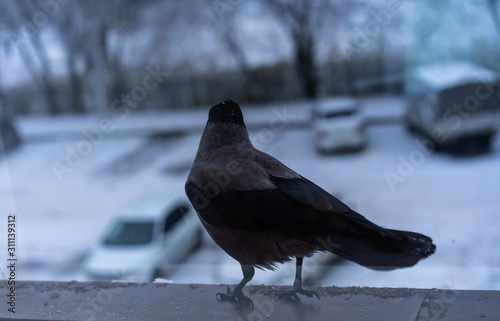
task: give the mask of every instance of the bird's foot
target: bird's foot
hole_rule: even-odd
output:
[[[231,288],[228,285],[227,290],[227,294],[225,293],[217,293],[216,295],[216,299],[221,302],[232,302],[237,303],[237,304],[242,306],[246,306],[252,309],[253,309],[254,306],[252,300],[246,296],[245,296],[241,290],[239,291],[232,292]]]
[[[270,297],[279,302],[294,301],[300,301],[299,297],[296,295],[299,294],[304,295],[310,298],[314,296],[316,296],[319,301],[319,296],[316,292],[303,289],[304,288],[296,288],[298,289],[294,289],[287,291],[279,291],[275,290],[271,291],[270,296]]]

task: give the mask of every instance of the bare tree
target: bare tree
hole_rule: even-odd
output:
[[[330,6],[329,1],[303,0],[263,0],[265,5],[272,9],[280,20],[285,29],[289,32],[290,38],[293,44],[294,51],[293,55],[295,60],[296,71],[299,81],[302,85],[304,95],[309,98],[316,97],[318,93],[318,82],[317,69],[315,57],[315,49],[316,33],[327,11],[331,11],[332,7]]]
[[[215,31],[219,36],[221,41],[225,46],[230,54],[234,59],[238,68],[243,76],[244,77],[245,87],[251,101],[263,101],[269,99],[269,94],[256,73],[255,67],[250,64],[247,53],[244,50],[242,45],[244,41],[248,41],[248,39],[242,39],[238,33],[238,16],[235,11],[240,9],[239,6],[229,7],[231,11],[223,15],[219,11],[217,16],[214,11],[208,13],[209,25],[210,25],[215,27]]]
[[[488,5],[489,5],[492,18],[498,33],[500,34],[500,16],[499,5],[497,0],[488,0]]]
[[[155,0],[143,1],[120,0],[99,1],[93,0],[73,2],[71,6],[67,6],[64,11],[59,17],[57,27],[62,45],[65,49],[71,96],[71,110],[76,113],[86,112],[87,108],[83,99],[83,92],[87,91],[93,98],[92,104],[101,107],[107,106],[121,94],[128,90],[123,59],[122,41],[111,42],[111,34],[121,38],[140,27],[143,11],[159,1]]]
[[[88,68],[87,57],[90,50],[89,46],[82,45],[82,39],[89,39],[89,34],[87,28],[85,28],[85,20],[79,9],[74,6],[65,7],[57,22],[56,28],[61,41],[60,42],[65,52],[65,61],[68,73],[69,91],[69,111],[79,114],[87,112],[88,110],[84,100],[84,96],[85,86],[84,81],[88,72]]]
[[[56,114],[63,111],[57,98],[57,93],[55,85],[53,81],[53,72],[46,50],[45,45],[41,39],[41,34],[42,26],[35,25],[31,19],[37,13],[41,12],[33,2],[23,2],[3,3],[0,10],[4,15],[4,21],[8,34],[8,41],[5,45],[18,52],[20,57],[31,76],[33,82],[41,88],[48,110],[52,114]]]

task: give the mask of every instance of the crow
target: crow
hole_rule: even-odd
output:
[[[212,107],[190,172],[185,185],[185,191],[208,234],[226,253],[240,263],[244,277],[232,292],[228,286],[227,293],[216,293],[217,301],[246,302],[252,306],[251,300],[243,294],[242,289],[253,277],[255,268],[275,270],[277,264],[296,259],[296,274],[293,286],[290,291],[274,291],[270,294],[277,300],[296,300],[299,294],[320,297],[314,292],[303,289],[301,276],[303,258],[308,257],[318,251],[328,251],[346,259],[375,270],[388,270],[413,266],[420,260],[434,254],[436,247],[430,238],[421,234],[384,228],[374,224],[323,189],[286,166],[275,158],[254,148],[250,140],[239,105],[229,99]]]

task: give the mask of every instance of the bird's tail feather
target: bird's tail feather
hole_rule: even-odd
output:
[[[429,256],[434,253],[436,246],[432,243],[432,239],[424,235],[412,232],[386,229],[380,227],[377,231],[355,235],[339,235],[331,234],[319,241],[320,246],[324,249],[338,255],[343,258],[352,261],[369,268],[377,270],[390,270],[398,268],[409,267],[414,265],[420,260]]]

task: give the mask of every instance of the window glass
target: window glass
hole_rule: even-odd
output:
[[[152,241],[153,233],[153,229],[154,225],[153,222],[144,222],[122,221],[118,221],[113,224],[105,238],[104,237],[103,243],[107,245],[135,245],[146,244]]]
[[[288,167],[378,225],[398,230],[419,232],[433,238],[437,252],[411,268],[385,272],[373,271],[327,250],[304,259],[304,285],[500,290],[500,214],[500,138],[500,0],[473,0],[451,1],[415,0],[313,0],[71,1],[43,0],[39,1],[0,1],[0,273],[8,276],[7,259],[16,258],[16,280],[83,281],[105,280],[96,276],[116,275],[114,269],[124,269],[122,279],[149,282],[159,275],[176,283],[234,284],[240,281],[240,265],[211,239],[186,196],[185,185],[194,161],[219,151],[226,163],[205,167],[207,183],[194,192],[197,207],[220,210],[234,204],[253,209],[252,215],[231,208],[227,220],[241,231],[265,228],[268,217],[281,228],[297,226],[288,219],[298,219],[301,227],[316,214],[325,219],[331,214],[304,211],[316,201],[319,209],[330,209],[327,197],[318,196],[319,188],[302,189],[305,183],[273,179]],[[211,106],[230,98],[239,104],[252,146],[282,162],[266,174],[267,158],[250,149],[198,151]],[[256,271],[253,284],[291,285],[295,267],[294,262],[277,265],[276,271]],[[276,237],[278,243],[288,236],[309,240],[312,228],[304,231],[286,231]],[[277,210],[290,210],[275,217],[260,208],[272,196]],[[225,143],[246,135],[213,134]],[[284,206],[293,195],[307,205]],[[278,182],[287,187],[290,195],[276,193]],[[237,236],[232,239],[254,240],[257,236]],[[245,168],[232,160],[249,159]],[[212,212],[211,221],[220,225],[220,217]],[[141,206],[130,209],[128,203],[138,200]],[[182,233],[170,233],[182,224]]]

